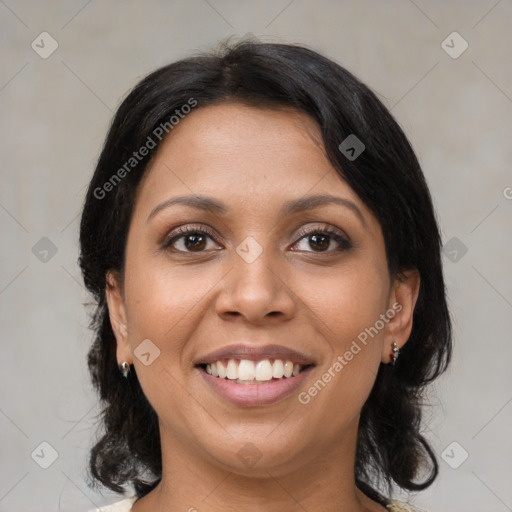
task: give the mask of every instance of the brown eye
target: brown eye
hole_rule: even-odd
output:
[[[317,251],[323,251],[327,250],[330,244],[330,236],[321,234],[314,234],[309,237],[309,244],[311,248]]]
[[[219,245],[215,243],[214,235],[205,227],[200,229],[189,226],[185,226],[179,228],[172,233],[163,244],[163,248],[171,250],[174,252],[193,253],[207,252],[212,249],[220,249]]]
[[[342,232],[335,231],[331,228],[324,228],[304,232],[302,230],[301,237],[294,245],[299,251],[320,253],[323,252],[330,253],[341,252],[352,248],[352,244],[346,235]]]
[[[206,246],[206,237],[202,235],[198,234],[192,234],[184,236],[184,244],[188,251],[199,251],[203,250]]]

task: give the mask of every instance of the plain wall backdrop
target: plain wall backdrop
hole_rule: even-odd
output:
[[[371,87],[391,110],[411,140],[422,165],[433,196],[443,234],[445,271],[454,325],[455,354],[450,370],[432,387],[431,406],[425,410],[425,429],[440,460],[440,478],[428,491],[408,497],[415,505],[431,512],[505,512],[512,509],[512,442],[510,437],[512,414],[511,338],[512,298],[511,259],[512,223],[512,65],[512,0],[451,1],[439,0],[346,1],[264,0],[257,2],[229,0],[152,1],[26,1],[0,0],[0,107],[1,111],[0,194],[1,258],[0,279],[1,378],[0,393],[0,511],[82,511],[120,499],[110,493],[98,494],[87,487],[85,468],[95,433],[95,416],[99,410],[86,367],[86,355],[92,339],[85,304],[91,301],[84,288],[77,264],[78,225],[82,202],[114,110],[136,82],[155,68],[199,51],[210,49],[229,36],[242,37],[250,32],[263,41],[302,43],[341,63]]]

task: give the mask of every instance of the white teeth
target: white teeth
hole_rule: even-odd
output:
[[[297,375],[303,370],[303,365],[295,364],[291,361],[285,361],[277,358],[273,363],[268,359],[257,361],[243,359],[241,360],[229,359],[226,364],[222,361],[217,361],[206,365],[206,372],[211,375],[223,379],[235,380],[239,383],[244,384],[259,382],[267,382],[276,379],[289,378]]]
[[[234,380],[238,379],[238,366],[235,360],[231,358],[228,362],[226,370],[226,377],[230,380]]]
[[[283,378],[284,374],[284,365],[283,361],[278,359],[274,361],[273,367],[273,371],[272,376],[275,378]]]
[[[255,379],[259,381],[268,381],[272,379],[272,375],[273,369],[270,361],[267,359],[257,363],[256,368],[256,375]]]
[[[241,360],[238,367],[238,379],[250,381],[255,379],[257,374],[254,362],[249,360]],[[262,380],[259,377],[258,380]]]
[[[224,365],[221,360],[216,363],[218,375],[218,377],[223,379],[224,378],[226,377],[226,370]],[[215,364],[214,362],[213,364]]]

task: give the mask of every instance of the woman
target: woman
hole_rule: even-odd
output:
[[[435,456],[420,431],[422,390],[446,368],[451,354],[451,334],[440,255],[440,237],[428,188],[417,160],[403,132],[374,94],[345,69],[311,50],[292,45],[244,42],[215,54],[186,59],[155,71],[136,86],[116,113],[88,191],[81,221],[81,267],[86,285],[98,301],[93,326],[97,335],[87,362],[104,406],[102,436],[91,451],[90,468],[93,481],[121,494],[131,483],[134,495],[102,510],[142,512],[207,511],[356,511],[415,510],[386,497],[394,484],[406,490],[422,490],[431,484],[439,472]]]

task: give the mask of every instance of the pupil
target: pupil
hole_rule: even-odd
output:
[[[326,250],[328,248],[329,244],[329,236],[323,235],[311,235],[310,240],[310,245],[313,249],[315,248],[313,244],[322,251]]]
[[[186,242],[185,244],[189,250],[192,249],[192,250],[203,249],[205,244],[205,238],[201,235],[190,235],[186,238]]]

